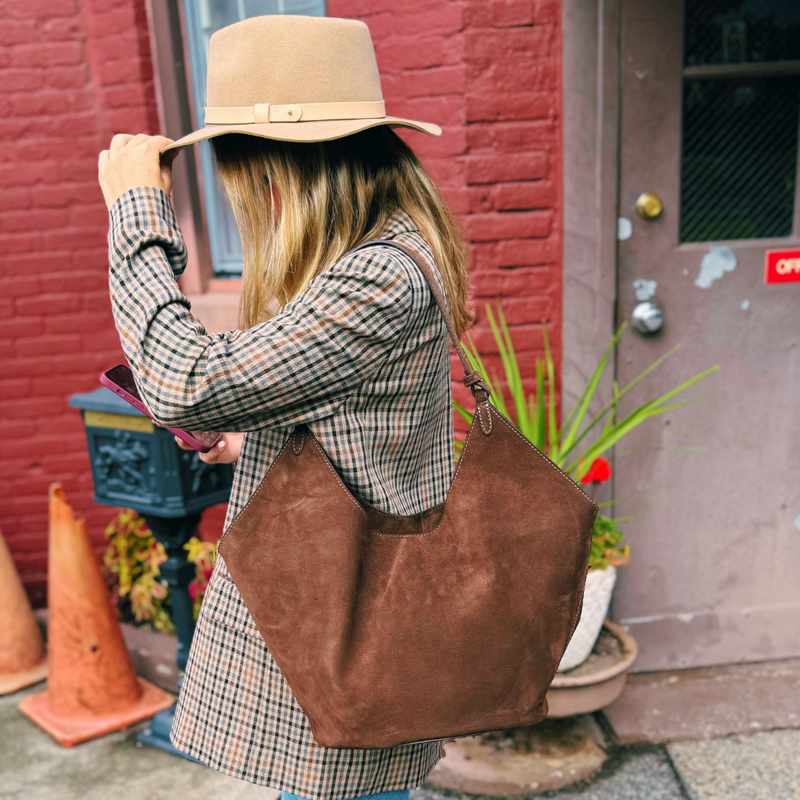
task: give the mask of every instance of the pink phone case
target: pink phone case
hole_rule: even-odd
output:
[[[100,383],[113,391],[152,420],[151,415],[143,402],[113,380],[109,375],[112,370],[100,374]],[[158,426],[167,429],[195,449],[204,453],[209,452],[222,437],[221,433],[209,444],[203,444],[190,433],[181,429],[164,426]],[[116,369],[124,368],[130,372],[129,368],[124,365],[119,365]],[[133,385],[132,372],[129,379]]]

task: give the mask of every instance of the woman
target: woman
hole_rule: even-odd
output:
[[[223,441],[202,460],[237,463],[225,529],[245,505],[296,424],[308,423],[350,491],[385,512],[412,515],[445,501],[454,474],[449,348],[445,321],[419,268],[395,248],[375,244],[351,254],[361,242],[383,238],[411,246],[433,265],[460,336],[473,320],[467,304],[467,269],[451,212],[416,157],[389,126],[405,126],[436,134],[436,126],[385,116],[368,30],[355,21],[296,17],[260,17],[223,29],[212,37],[209,54],[209,126],[176,142],[160,137],[118,135],[100,158],[100,180],[110,212],[110,289],[115,322],[141,394],[158,423],[181,428],[225,431]],[[203,602],[176,713],[171,739],[178,749],[223,772],[311,800],[328,800],[364,796],[407,797],[409,788],[420,785],[443,753],[441,740],[370,750],[326,749],[314,741],[306,718],[259,633],[220,557]],[[239,331],[207,334],[175,282],[186,266],[186,252],[169,200],[171,151],[209,137],[242,237],[244,265]],[[272,53],[267,75],[253,76],[264,64],[255,55]],[[292,114],[303,115],[300,122],[281,122]]]

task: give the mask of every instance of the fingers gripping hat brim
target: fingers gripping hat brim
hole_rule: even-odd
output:
[[[280,123],[264,123],[232,125],[209,125],[174,142],[163,148],[162,153],[175,150],[228,133],[241,133],[279,141],[314,142],[328,141],[340,138],[381,125],[387,125],[391,127],[405,127],[435,136],[441,135],[441,128],[435,124],[393,117],[384,117],[373,119],[333,120]]]

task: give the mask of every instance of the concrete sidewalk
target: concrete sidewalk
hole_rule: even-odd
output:
[[[18,711],[17,705],[22,696],[43,690],[44,683],[11,696],[0,698],[0,799],[5,800],[127,800],[132,797],[150,800],[210,800],[274,800],[281,793],[239,781],[197,764],[138,744],[135,736],[149,725],[143,722],[126,730],[66,749],[57,744],[46,734],[40,731]]]
[[[589,780],[558,790],[534,796],[538,798],[560,798],[574,800],[800,800],[800,731],[786,730],[728,737],[712,740],[676,742],[665,745],[637,744],[609,748],[609,757],[600,771]],[[456,795],[424,787],[411,795],[413,800],[448,800]],[[474,795],[463,795],[464,799],[476,800]]]
[[[0,799],[5,800],[101,800],[139,798],[150,800],[274,800],[280,793],[227,777],[207,768],[137,744],[135,736],[146,724],[65,750],[27,721],[16,708],[24,694],[42,690],[40,686],[0,699]],[[702,741],[677,742],[666,745],[625,745],[611,748],[609,760],[591,781],[536,797],[573,798],[577,800],[792,800],[800,800],[800,731],[785,730]],[[473,797],[425,787],[412,791],[410,800],[446,800]]]

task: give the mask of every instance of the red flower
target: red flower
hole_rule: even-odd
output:
[[[606,459],[599,457],[595,459],[586,475],[581,479],[581,483],[585,484],[596,483],[603,483],[610,479],[612,472],[610,464]]]

